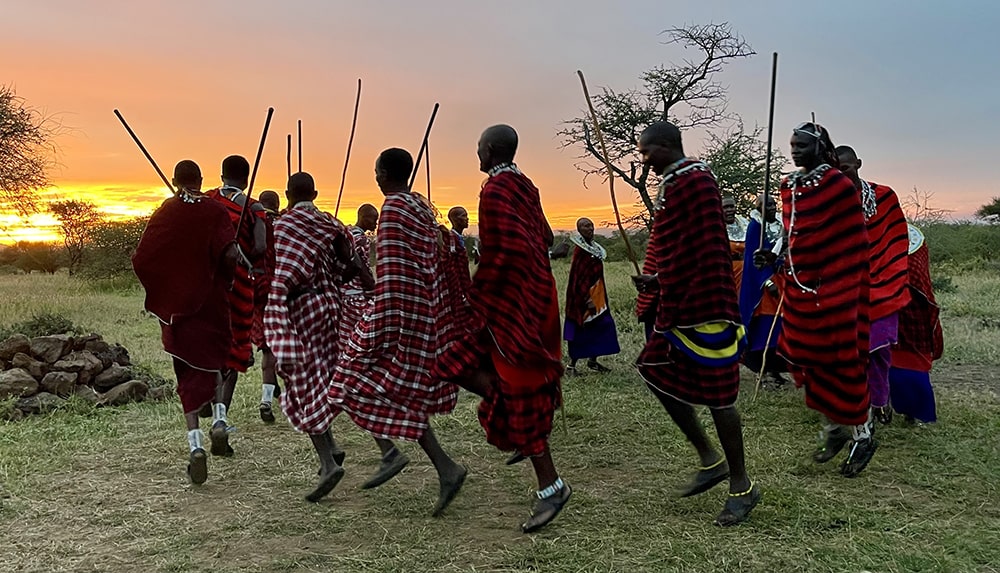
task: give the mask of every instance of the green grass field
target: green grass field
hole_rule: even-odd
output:
[[[1000,398],[1000,277],[985,273],[953,276],[958,291],[942,296],[947,354],[932,374],[939,395],[939,424],[913,428],[896,423],[879,431],[881,446],[869,469],[852,481],[839,476],[836,461],[821,467],[808,460],[816,440],[817,420],[796,390],[762,391],[755,401],[751,375],[745,372],[741,399],[749,467],[765,496],[747,524],[724,531],[710,524],[724,500],[724,486],[696,498],[677,500],[670,494],[691,472],[697,458],[629,365],[640,349],[641,331],[633,321],[629,265],[614,263],[606,271],[624,353],[606,362],[615,372],[603,377],[587,374],[564,381],[566,406],[552,439],[553,455],[562,474],[574,487],[574,498],[556,521],[537,535],[521,535],[517,527],[531,507],[532,475],[528,466],[503,466],[504,454],[488,447],[475,417],[475,400],[464,394],[456,412],[433,423],[442,443],[471,473],[464,489],[442,519],[429,516],[437,495],[436,475],[415,444],[403,445],[413,462],[397,479],[373,491],[358,488],[378,464],[372,442],[346,419],[338,419],[333,430],[348,452],[346,478],[322,504],[309,504],[301,499],[315,478],[316,462],[309,441],[282,421],[269,427],[257,419],[260,377],[257,371],[242,379],[232,413],[234,459],[210,459],[208,483],[191,487],[184,474],[187,446],[177,400],[98,410],[75,406],[54,414],[0,425],[0,571],[202,571],[219,573],[241,571],[573,571],[809,572],[1000,571]],[[0,276],[0,325],[16,322],[40,312],[56,312],[129,348],[134,361],[171,376],[154,321],[142,315],[142,292],[101,292],[65,276]],[[556,265],[560,285],[566,284],[567,264]]]

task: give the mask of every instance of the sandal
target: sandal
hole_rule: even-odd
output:
[[[404,469],[409,464],[409,458],[396,448],[393,448],[387,455],[383,457],[382,462],[378,470],[367,481],[362,484],[362,489],[371,489],[380,486],[394,477]]]
[[[697,495],[705,492],[711,489],[729,477],[729,468],[724,457],[720,457],[718,461],[710,466],[700,467],[694,475],[689,483],[678,491],[678,497],[687,497]]]
[[[844,477],[853,478],[860,474],[867,466],[871,460],[878,446],[878,442],[872,437],[853,442],[847,457],[841,465],[840,472]]]
[[[461,489],[468,474],[468,470],[463,465],[461,474],[454,481],[449,483],[443,482],[440,485],[440,489],[439,498],[432,513],[432,517],[439,517],[455,498]]]
[[[207,479],[207,455],[203,448],[196,448],[190,453],[187,471],[188,476],[192,484],[199,485],[204,483]]]
[[[230,457],[234,455],[234,451],[229,443],[229,429],[224,422],[220,420],[213,425],[210,431],[211,449],[212,456],[217,456]]]
[[[721,527],[727,527],[739,524],[747,519],[752,509],[759,503],[761,496],[760,490],[751,482],[751,486],[747,491],[736,494],[730,493],[728,497],[723,510],[715,519],[714,524]]]
[[[824,443],[813,453],[813,460],[818,463],[824,463],[830,460],[838,454],[847,444],[850,440],[850,435],[842,427],[838,427],[831,431],[825,432],[825,438],[821,432],[821,437]]]
[[[598,373],[607,373],[611,372],[611,369],[595,361],[593,362],[588,362],[587,366],[589,369]]]
[[[330,473],[320,476],[320,480],[315,489],[304,497],[306,500],[313,503],[318,502],[332,491],[341,480],[345,473],[344,468],[338,465]]]
[[[259,406],[259,414],[262,421],[266,423],[270,424],[275,422],[275,417],[273,413],[272,404],[270,403],[262,402]]]
[[[505,464],[509,466],[510,465],[514,465],[519,463],[528,458],[519,452],[515,452],[506,460]]]
[[[538,499],[528,520],[521,525],[522,533],[530,533],[536,531],[551,522],[562,510],[571,497],[572,491],[568,484],[564,483],[562,487],[550,496]]]

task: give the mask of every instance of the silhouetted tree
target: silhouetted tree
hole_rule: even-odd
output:
[[[95,204],[89,202],[77,200],[64,200],[53,202],[49,206],[49,211],[56,217],[60,224],[60,232],[63,238],[69,275],[74,275],[83,259],[84,251],[89,234],[95,225],[102,221],[102,217]]]
[[[0,210],[13,211],[23,216],[36,212],[38,199],[36,191],[49,186],[48,170],[54,164],[56,148],[53,140],[61,128],[53,119],[27,104],[23,98],[17,96],[13,88],[5,85],[0,85]]]

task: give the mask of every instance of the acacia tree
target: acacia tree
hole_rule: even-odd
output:
[[[919,227],[941,223],[946,221],[953,210],[934,207],[932,203],[935,193],[931,191],[922,191],[914,186],[910,194],[900,198],[901,207],[908,222]]]
[[[990,203],[985,204],[981,206],[976,210],[975,215],[978,218],[995,222],[1000,216],[1000,197],[993,197]]]
[[[661,34],[667,37],[666,44],[675,44],[699,54],[696,58],[683,60],[680,64],[660,65],[644,72],[640,77],[642,88],[621,91],[605,88],[593,96],[593,103],[607,146],[610,162],[615,175],[635,190],[646,215],[652,214],[653,200],[649,191],[657,182],[636,152],[638,138],[644,128],[655,121],[668,120],[682,129],[695,127],[710,128],[718,126],[733,118],[727,111],[727,88],[716,78],[727,63],[756,54],[751,46],[726,23],[691,25],[665,30]],[[598,149],[589,126],[590,118],[584,115],[567,121],[558,133],[564,147],[580,147],[584,150],[576,167],[585,173],[584,182],[591,175],[604,173],[604,157]]]
[[[736,202],[738,212],[747,214],[755,207],[761,192],[766,173],[767,143],[762,137],[764,129],[757,125],[749,134],[740,121],[734,127],[723,134],[709,133],[703,156],[705,163],[709,165],[718,183],[719,188],[723,195],[731,196]],[[783,170],[787,164],[787,159],[776,149],[772,149],[771,176],[770,188],[773,193],[779,188]]]
[[[51,117],[28,105],[24,99],[17,96],[13,88],[5,85],[0,85],[0,210],[13,211],[22,216],[37,212],[38,208],[36,191],[49,186],[48,171],[55,163],[56,148],[53,141],[61,128]]]
[[[70,276],[74,274],[78,269],[82,261],[84,250],[89,234],[94,227],[102,221],[102,217],[95,204],[89,202],[76,200],[64,200],[54,202],[49,205],[49,210],[60,223],[60,233],[62,234],[67,257],[67,265]]]

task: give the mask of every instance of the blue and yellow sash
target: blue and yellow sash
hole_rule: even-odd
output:
[[[666,338],[678,349],[698,364],[715,367],[729,366],[739,360],[746,346],[745,330],[743,325],[726,322],[715,322],[693,327],[683,327],[673,328],[663,333]]]

